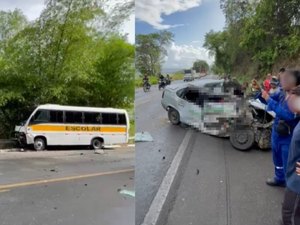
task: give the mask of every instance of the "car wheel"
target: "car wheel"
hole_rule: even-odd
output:
[[[255,142],[255,136],[254,132],[250,129],[238,129],[230,133],[230,142],[233,147],[241,151],[245,151],[250,149],[253,145]]]
[[[168,117],[170,121],[173,125],[177,125],[180,124],[180,115],[177,110],[176,110],[172,108],[171,107],[168,111]]]
[[[103,147],[103,140],[99,139],[100,138],[97,138],[93,139],[91,144],[93,149],[96,150],[102,149]]]
[[[44,138],[36,138],[34,141],[34,149],[37,151],[42,151],[46,149],[46,142]]]

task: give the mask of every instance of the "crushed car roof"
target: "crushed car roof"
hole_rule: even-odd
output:
[[[223,83],[224,81],[223,79],[217,80],[219,79],[199,79],[201,80],[196,80],[192,82],[185,83],[181,83],[173,84],[169,86],[167,86],[167,89],[174,90],[181,89],[179,88],[192,87],[199,88],[203,87],[207,84],[214,83]]]

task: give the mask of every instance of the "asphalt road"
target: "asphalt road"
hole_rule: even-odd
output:
[[[184,224],[191,225],[241,225],[280,225],[281,209],[281,205],[284,188],[273,188],[266,185],[265,181],[267,177],[273,177],[273,171],[271,152],[264,152],[254,149],[249,152],[242,152],[234,150],[227,139],[218,138],[198,133],[192,151],[189,161],[187,165],[179,188],[177,193],[175,202],[169,216],[168,225],[180,225]]]
[[[51,152],[18,152],[0,153],[0,225],[80,225],[84,224],[95,225],[103,224],[108,225],[134,225],[135,201],[134,196],[120,193],[123,191],[134,191],[134,149],[126,149],[108,150],[102,155],[86,150]]]
[[[266,152],[254,149],[248,152],[239,152],[231,146],[229,140],[225,138],[218,138],[197,132],[192,149],[191,155],[184,169],[182,178],[169,215],[167,225],[275,225],[280,224],[281,210],[281,205],[284,189],[268,187],[265,183],[266,178],[273,176],[273,169],[271,151]],[[171,126],[167,121],[167,115],[160,105],[160,94],[155,90],[151,93],[146,93],[137,92],[137,102],[136,107],[138,131],[149,131],[154,138],[154,142],[140,143],[136,144],[136,190],[137,194],[136,203],[136,224],[140,224],[158,188],[160,183],[184,136],[186,129],[179,126]],[[161,160],[164,155],[168,155],[165,160]]]
[[[167,118],[167,112],[161,107],[161,99],[162,91],[158,91],[158,86],[152,86],[150,92],[145,93],[140,89],[136,90],[135,112],[136,114],[136,132],[146,131],[150,133],[154,140],[153,142],[146,142],[136,143],[136,156],[135,175],[136,183],[135,181],[136,195],[136,225],[140,225],[143,221],[145,215],[148,210],[155,195],[177,151],[179,146],[183,139],[186,132],[184,128],[171,125]]]

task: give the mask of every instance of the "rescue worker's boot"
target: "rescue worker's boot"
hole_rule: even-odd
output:
[[[277,181],[276,179],[272,178],[268,178],[266,182],[266,184],[270,186],[285,187],[286,185],[284,181]]]

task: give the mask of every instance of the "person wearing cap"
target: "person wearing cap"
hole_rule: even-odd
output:
[[[276,76],[273,76],[270,83],[271,89],[269,90],[269,94],[273,94],[280,91],[279,82],[279,81]]]

